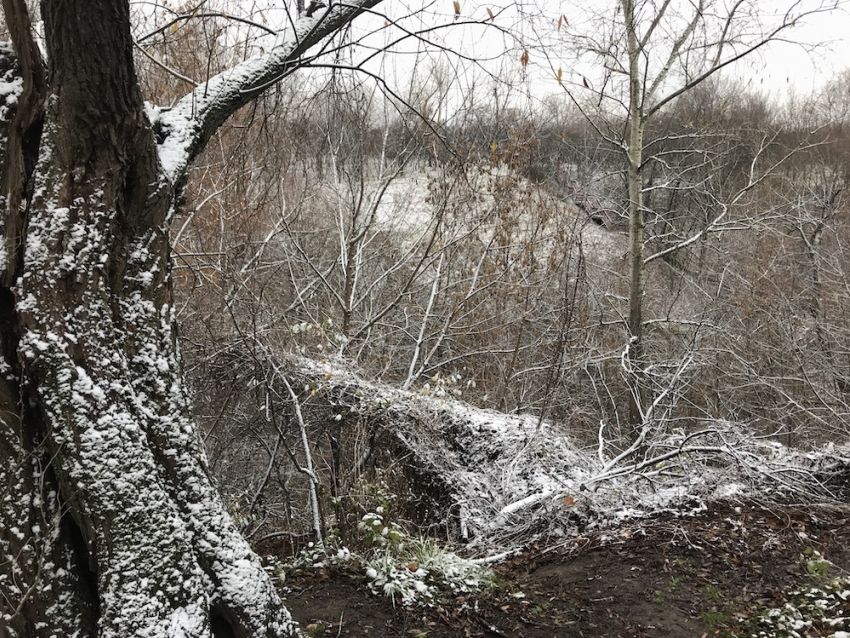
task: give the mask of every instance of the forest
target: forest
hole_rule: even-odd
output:
[[[796,37],[805,21],[846,15],[843,1],[806,0],[768,9],[756,0],[622,0],[586,8],[513,3],[337,1],[311,2],[4,0],[0,55],[0,368],[0,636],[196,637],[289,636],[849,636],[850,509],[850,204],[843,193],[850,171],[850,66],[809,92],[769,87],[733,69]],[[808,42],[799,55],[823,55]]]

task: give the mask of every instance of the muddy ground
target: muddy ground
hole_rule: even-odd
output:
[[[618,529],[595,532],[557,544],[539,543],[496,567],[503,585],[483,593],[446,598],[430,607],[394,607],[390,599],[375,597],[355,574],[340,572],[307,573],[287,579],[286,603],[306,634],[317,636],[348,636],[434,638],[493,636],[517,638],[588,637],[689,637],[746,635],[740,619],[783,603],[788,591],[821,576],[810,575],[801,559],[801,554],[815,548],[834,564],[830,576],[846,575],[850,569],[850,509],[835,507],[773,506],[729,502],[717,504],[699,517],[683,518],[668,516],[625,524]]]

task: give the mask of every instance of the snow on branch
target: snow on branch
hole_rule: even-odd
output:
[[[184,178],[189,164],[203,149],[216,130],[236,111],[253,100],[277,82],[300,68],[303,63],[302,56],[328,36],[338,31],[360,14],[379,4],[383,0],[353,0],[343,3],[334,3],[327,10],[317,11],[312,16],[304,15],[295,21],[292,28],[281,34],[271,50],[243,62],[213,77],[197,87],[168,110],[151,110],[149,116],[158,133],[160,158],[166,174],[173,183],[180,183]]]
[[[834,490],[850,467],[847,450],[832,446],[808,453],[794,452],[772,439],[757,436],[743,425],[718,420],[695,432],[667,427],[658,415],[638,446],[627,446],[609,458],[601,448],[617,447],[618,441],[606,441],[600,428],[600,447],[585,444],[571,434],[569,424],[540,421],[536,416],[507,414],[475,408],[456,399],[400,390],[364,379],[343,366],[293,357],[284,364],[292,378],[312,387],[334,405],[378,422],[408,451],[407,462],[445,486],[452,502],[444,504],[460,537],[475,544],[508,546],[528,541],[531,536],[568,534],[583,526],[613,524],[627,518],[649,516],[662,511],[699,511],[712,499],[728,497],[770,499],[794,498],[812,502],[830,502],[842,497]]]

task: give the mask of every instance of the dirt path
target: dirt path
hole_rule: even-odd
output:
[[[850,569],[850,511],[839,508],[765,507],[724,502],[697,518],[665,518],[639,522],[573,539],[557,547],[536,546],[496,568],[505,585],[481,594],[450,598],[433,607],[394,607],[389,599],[377,598],[351,574],[323,572],[290,579],[285,600],[307,634],[319,636],[349,636],[433,638],[492,636],[518,638],[637,636],[697,638],[704,636],[742,635],[739,618],[783,603],[787,591],[812,579],[800,557],[805,551],[818,550],[834,564],[830,576],[847,574]]]

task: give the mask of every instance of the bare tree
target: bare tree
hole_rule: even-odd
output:
[[[719,202],[709,224],[688,236],[671,238],[659,253],[646,255],[648,221],[658,213],[652,206],[660,191],[671,191],[682,187],[666,170],[656,182],[649,179],[655,167],[667,167],[669,158],[662,142],[671,138],[663,131],[653,130],[652,125],[674,102],[736,62],[756,53],[771,42],[785,37],[799,21],[810,15],[835,9],[837,2],[817,0],[811,3],[789,2],[778,16],[767,13],[755,1],[741,0],[731,3],[703,0],[693,3],[622,0],[607,11],[592,15],[593,32],[578,32],[562,17],[556,18],[559,30],[576,53],[570,72],[554,62],[551,67],[570,99],[580,108],[599,136],[620,151],[625,166],[624,199],[629,229],[629,293],[625,323],[628,329],[632,383],[629,419],[636,436],[642,426],[642,411],[653,402],[642,375],[646,367],[646,271],[650,261],[691,245],[706,233],[722,229],[728,202]],[[760,169],[751,172],[755,181],[764,173]],[[543,48],[549,60],[554,58],[550,49]]]

